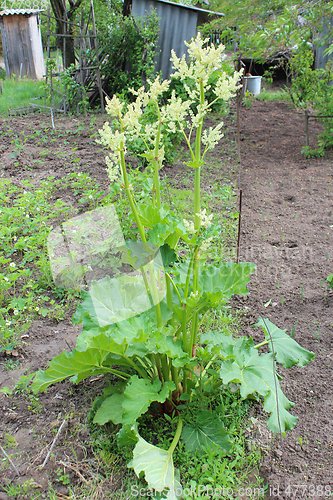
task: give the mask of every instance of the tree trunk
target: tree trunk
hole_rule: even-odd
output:
[[[73,20],[76,11],[82,3],[82,0],[78,0],[74,3],[75,2],[70,1],[70,9],[67,13],[64,0],[50,0],[51,5],[57,24],[57,30],[60,35],[64,34],[68,35],[73,33],[73,27],[69,24],[63,21],[67,19],[69,22]],[[75,64],[74,42],[74,38],[66,36],[67,37],[62,37],[59,47],[61,50],[64,64],[64,68],[68,68],[71,64]]]

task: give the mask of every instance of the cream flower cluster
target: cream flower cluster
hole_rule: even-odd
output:
[[[202,39],[200,33],[190,42],[185,42],[185,44],[188,48],[188,55],[190,59],[190,65],[187,64],[185,54],[180,60],[176,55],[173,49],[171,53],[171,60],[176,71],[173,76],[179,77],[183,80],[188,77],[195,80],[197,82],[202,81],[205,85],[213,72],[220,67],[222,59],[222,54],[225,48],[222,44],[216,48],[213,45],[205,47],[203,46],[208,43],[208,39]]]
[[[196,89],[191,89],[184,83],[186,89],[192,101],[200,95],[200,81],[208,91],[208,79],[213,73],[221,67],[222,57],[225,47],[221,44],[216,48],[212,45],[208,45],[208,39],[202,39],[200,33],[190,42],[184,42],[188,48],[188,53],[190,60],[190,64],[187,63],[185,55],[180,59],[176,56],[174,49],[172,52],[171,60],[176,71],[172,76],[179,77],[183,80],[190,78],[196,82]],[[221,75],[215,88],[214,92],[219,99],[227,100],[231,98],[239,86],[239,83],[242,72],[235,72],[233,76],[229,76],[222,70]]]
[[[156,103],[158,99],[164,92],[168,90],[170,84],[170,80],[165,80],[160,83],[159,78],[157,76],[153,83],[150,79],[147,80],[149,88],[148,92],[144,90],[144,87],[142,87],[136,91],[132,88],[131,91],[133,95],[137,95],[140,101],[142,102],[143,106],[147,105],[151,101]]]
[[[203,241],[200,248],[200,253],[202,254],[206,253],[213,239],[213,237],[210,237]]]
[[[206,209],[204,209],[200,211],[201,212],[195,215],[198,215],[200,219],[200,225],[203,227],[207,228],[207,227],[212,225],[212,221],[214,214],[207,215],[206,213]]]
[[[200,127],[212,104],[203,98],[203,89],[206,94],[211,86],[207,83],[211,74],[221,67],[222,57],[224,49],[223,44],[216,48],[212,45],[208,45],[207,41],[199,35],[187,44],[190,61],[189,65],[184,55],[180,60],[173,50],[171,59],[175,70],[174,76],[180,76],[189,96],[188,100],[182,101],[173,91],[167,104],[158,109],[159,99],[170,86],[170,80],[160,82],[158,76],[154,81],[148,80],[148,91],[142,87],[136,91],[132,89],[135,101],[127,105],[115,96],[107,101],[106,110],[109,116],[118,120],[118,125],[113,126],[106,122],[100,132],[100,143],[109,148],[109,154],[106,158],[107,170],[109,178],[113,183],[119,176],[119,166],[122,154],[126,154],[126,140],[132,141],[140,136],[146,145],[147,152],[146,157],[149,162],[158,162],[159,169],[162,165],[165,155],[164,147],[157,143],[162,123],[172,133],[181,130],[190,148],[192,130]],[[220,70],[220,77],[213,89],[216,99],[222,99],[227,100],[233,96],[239,85],[240,73],[236,72],[231,76]],[[202,132],[202,142],[205,147],[202,159],[207,151],[213,149],[223,135],[221,131],[223,124],[221,123]],[[154,103],[158,117],[154,123],[142,123],[142,117],[145,107],[150,103]],[[197,113],[192,112],[191,106],[195,102],[197,106]],[[194,85],[188,86],[187,78],[191,79]],[[189,223],[189,232],[194,232],[194,227]],[[202,103],[197,104],[198,100]]]
[[[207,150],[212,150],[223,136],[224,134],[220,131],[223,126],[223,122],[222,122],[217,125],[217,126],[204,130],[202,137],[202,142],[206,147]]]
[[[200,220],[200,227],[204,227],[206,228],[212,224],[213,214],[207,215],[206,213],[206,209],[204,209],[195,215],[199,216]],[[185,219],[183,219],[183,223],[188,233],[193,234],[196,232],[194,222],[188,221]]]

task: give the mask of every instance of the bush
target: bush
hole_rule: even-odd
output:
[[[102,74],[108,78],[107,92],[109,95],[120,94],[128,99],[130,97],[128,93],[129,89],[133,88],[136,90],[143,85],[145,86],[147,78],[153,78],[155,65],[153,61],[159,32],[158,18],[155,13],[148,15],[143,19],[135,18],[131,16],[125,17],[120,14],[112,11],[99,21],[98,31],[99,35],[99,44],[108,55],[105,59],[102,65]]]

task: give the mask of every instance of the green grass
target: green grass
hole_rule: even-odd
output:
[[[283,101],[290,102],[291,100],[289,95],[287,91],[283,89],[275,90],[271,89],[263,88],[260,94],[255,98],[261,101],[272,102],[279,101]]]
[[[27,107],[32,103],[37,104],[44,105],[44,91],[42,83],[26,78],[16,79],[12,78],[10,79],[5,79],[2,84],[2,95],[0,101],[0,115],[8,115],[9,109],[13,109]],[[59,97],[56,97],[56,104],[59,99]]]

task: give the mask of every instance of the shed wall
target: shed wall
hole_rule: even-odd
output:
[[[154,9],[159,17],[160,33],[157,50],[161,52],[156,57],[156,71],[161,73],[163,79],[168,79],[172,71],[172,64],[170,60],[171,54],[171,49],[174,49],[178,57],[182,57],[186,52],[186,47],[183,40],[189,41],[192,37],[196,36],[197,23],[198,15],[197,11],[188,9],[180,6],[170,5],[152,0],[133,0],[132,7],[132,14],[138,16],[143,17]]]
[[[324,55],[324,51],[330,46],[330,42],[320,47],[316,47],[315,68],[316,69],[321,69],[325,68],[326,65],[329,60],[333,61],[333,54],[329,55],[331,56]],[[323,39],[329,33],[330,29],[333,25],[333,18],[331,18],[327,23],[321,36],[322,36]],[[332,44],[333,40],[331,40]]]
[[[14,75],[23,77],[26,76],[35,79],[42,79],[44,72],[44,67],[41,37],[36,15],[28,16],[21,14],[14,14],[12,15],[3,15],[0,20],[5,65],[7,77],[11,77]]]

